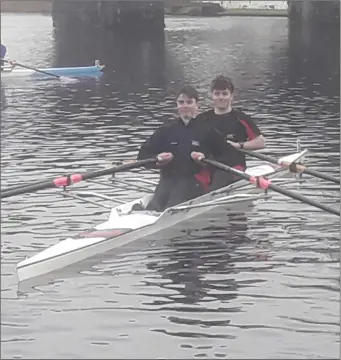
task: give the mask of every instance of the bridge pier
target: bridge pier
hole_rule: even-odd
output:
[[[288,15],[290,20],[300,24],[323,25],[339,25],[340,19],[340,0],[324,1],[316,1],[294,0],[289,0],[288,3]]]
[[[340,5],[340,1],[295,1],[288,1],[289,21],[289,31],[288,35],[289,45],[289,76],[292,80],[292,86],[296,86],[295,82],[299,79],[304,79],[306,86],[311,89],[318,84],[323,84],[323,89],[330,89],[331,93],[335,93],[335,89],[339,87],[340,76],[339,72],[340,64],[340,21],[339,17]]]
[[[288,4],[289,30],[289,38],[294,38],[301,43],[301,46],[306,47],[319,48],[322,50],[321,46],[323,43],[323,51],[326,47],[326,44],[331,42],[335,43],[339,42],[340,34],[340,0],[326,1],[318,1],[290,0]]]
[[[164,31],[164,1],[99,1],[79,0],[75,1],[71,0],[53,0],[52,12],[53,24],[54,28],[59,29],[67,29],[71,31],[79,30],[104,29],[112,30],[121,33],[138,35],[163,35]]]

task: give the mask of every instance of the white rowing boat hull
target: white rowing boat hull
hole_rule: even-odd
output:
[[[145,207],[153,196],[151,194],[139,199],[113,208],[107,221],[86,232],[82,233],[78,236],[68,238],[53,246],[17,264],[17,272],[19,281],[31,279],[65,267],[98,254],[126,245],[131,242],[151,235],[208,211],[218,206],[223,206],[228,210],[239,211],[242,204],[245,212],[245,203],[250,205],[255,198],[255,194],[261,191],[245,181],[241,181],[224,188],[210,193],[159,213],[147,211],[132,211],[132,206],[137,203]],[[265,175],[269,178],[275,178],[287,171],[282,169],[276,170],[270,165],[263,165],[247,169],[249,173],[255,176]],[[306,152],[302,152],[280,159],[288,162],[300,159]]]
[[[144,211],[119,216],[116,209],[112,210],[108,221],[95,227],[94,231],[91,231],[86,235],[90,237],[78,237],[69,238],[23,261],[17,265],[17,272],[19,281],[30,279],[65,267],[98,254],[104,253],[115,248],[126,245],[131,242],[154,234],[207,211],[216,206],[208,207],[204,207],[193,209],[187,216],[181,211],[168,215],[165,213],[161,216],[155,213]],[[117,236],[124,224],[130,227],[126,233],[122,232],[122,235]],[[238,210],[235,204],[234,211]]]

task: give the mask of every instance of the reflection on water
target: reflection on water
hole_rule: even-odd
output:
[[[107,219],[106,210],[60,197],[56,191],[15,197],[2,202],[2,357],[42,358],[52,356],[62,358],[166,358],[339,358],[339,219],[275,194],[268,201],[255,203],[253,209],[245,215],[227,216],[222,208],[183,225],[75,265],[18,289],[14,264],[62,239]],[[255,117],[268,139],[269,152],[280,155],[294,151],[297,138],[311,151],[307,159],[312,168],[338,176],[340,171],[339,104],[339,41],[323,35],[323,30],[308,39],[302,29],[289,29],[286,19],[234,18],[168,18],[165,41],[124,39],[112,34],[54,34],[50,17],[2,15],[2,35],[12,57],[30,65],[49,66],[87,65],[98,59],[107,66],[100,81],[88,80],[73,84],[64,84],[55,80],[43,81],[2,80],[1,163],[1,187],[69,172],[97,169],[113,160],[134,158],[139,145],[159,124],[172,120],[174,113],[174,91],[185,82],[192,82],[200,89],[202,109],[208,106],[207,89],[212,77],[222,72],[233,77],[237,87],[236,104]],[[332,206],[339,206],[338,187],[306,176],[309,181],[289,188]],[[138,197],[136,193],[114,192],[114,196]],[[14,26],[19,20],[23,27]],[[323,41],[324,51],[319,50]]]
[[[311,97],[317,94],[313,92],[320,88],[324,94],[331,97],[335,95],[335,91],[340,81],[340,53],[337,45],[340,41],[340,32],[336,30],[327,32],[325,27],[319,27],[307,28],[293,24],[288,33],[289,45],[288,51],[289,59],[289,84],[293,87],[301,82],[305,85],[305,95]],[[323,44],[323,51],[321,51],[321,44]],[[337,104],[335,104],[335,111],[337,111]]]

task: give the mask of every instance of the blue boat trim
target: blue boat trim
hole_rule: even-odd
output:
[[[89,75],[87,76],[96,75],[101,75],[105,66],[103,65],[92,65],[94,66],[76,67],[52,68],[48,68],[38,69],[40,70],[48,72],[55,75],[63,76],[84,76]],[[48,76],[41,73],[36,72],[31,75],[32,76]]]

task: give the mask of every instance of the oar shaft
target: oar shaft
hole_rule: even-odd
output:
[[[32,183],[26,184],[16,185],[3,190],[1,190],[1,194],[4,194],[10,191],[19,190],[17,189],[27,188],[29,186],[37,185],[47,183],[49,181],[53,181],[53,178],[49,179],[48,179],[40,181],[33,181]]]
[[[330,175],[316,171],[316,170],[306,168],[306,169],[304,172],[312,176],[314,176],[321,179],[332,182],[336,184],[340,184],[340,179],[338,179]]]
[[[270,162],[271,163],[278,164],[287,168],[294,170],[294,172],[300,172],[308,174],[327,181],[333,182],[337,184],[340,184],[340,179],[334,177],[330,175],[319,172],[315,170],[310,169],[303,165],[293,163],[293,164],[286,162],[280,162],[276,159],[272,157],[252,151],[250,151],[242,149],[238,149],[239,151],[252,157],[258,158],[258,159]]]
[[[270,189],[281,194],[297,200],[315,207],[335,215],[340,216],[340,211],[326,205],[324,205],[314,200],[308,198],[302,195],[292,191],[280,187],[276,185],[271,183],[271,181],[266,179],[262,177],[258,177],[252,176],[246,173],[232,168],[226,165],[216,161],[207,159],[202,159],[202,163],[210,165],[221,170],[229,172],[254,184],[261,188],[265,189]]]
[[[306,197],[300,194],[280,187],[274,184],[270,184],[268,189],[270,189],[281,194],[302,202],[330,213],[335,215],[340,216],[340,211],[331,207],[318,202],[312,199]]]
[[[9,197],[26,193],[30,193],[51,188],[68,186],[78,182],[102,176],[109,175],[119,172],[124,171],[130,170],[136,168],[149,164],[156,162],[156,158],[150,158],[148,159],[142,160],[131,163],[121,165],[101,170],[81,174],[75,174],[64,176],[58,177],[54,179],[41,182],[34,183],[30,185],[21,187],[17,187],[1,192],[1,199],[7,198]]]
[[[150,159],[140,160],[135,162],[119,165],[112,168],[105,169],[87,173],[82,174],[82,180],[86,180],[91,179],[98,177],[112,174],[118,172],[129,170],[147,165],[147,164],[151,164],[156,162],[156,158],[148,158]]]
[[[35,68],[25,65],[15,62],[15,65],[21,67],[31,70],[41,73],[45,74],[46,75],[58,78],[60,78],[60,76],[46,71]],[[11,63],[10,61],[3,59],[4,62]]]
[[[26,193],[30,193],[55,187],[54,180],[43,183],[39,183],[30,185],[25,187],[21,187],[11,190],[9,190],[5,192],[1,192],[1,199],[7,198],[13,196],[20,195]]]

